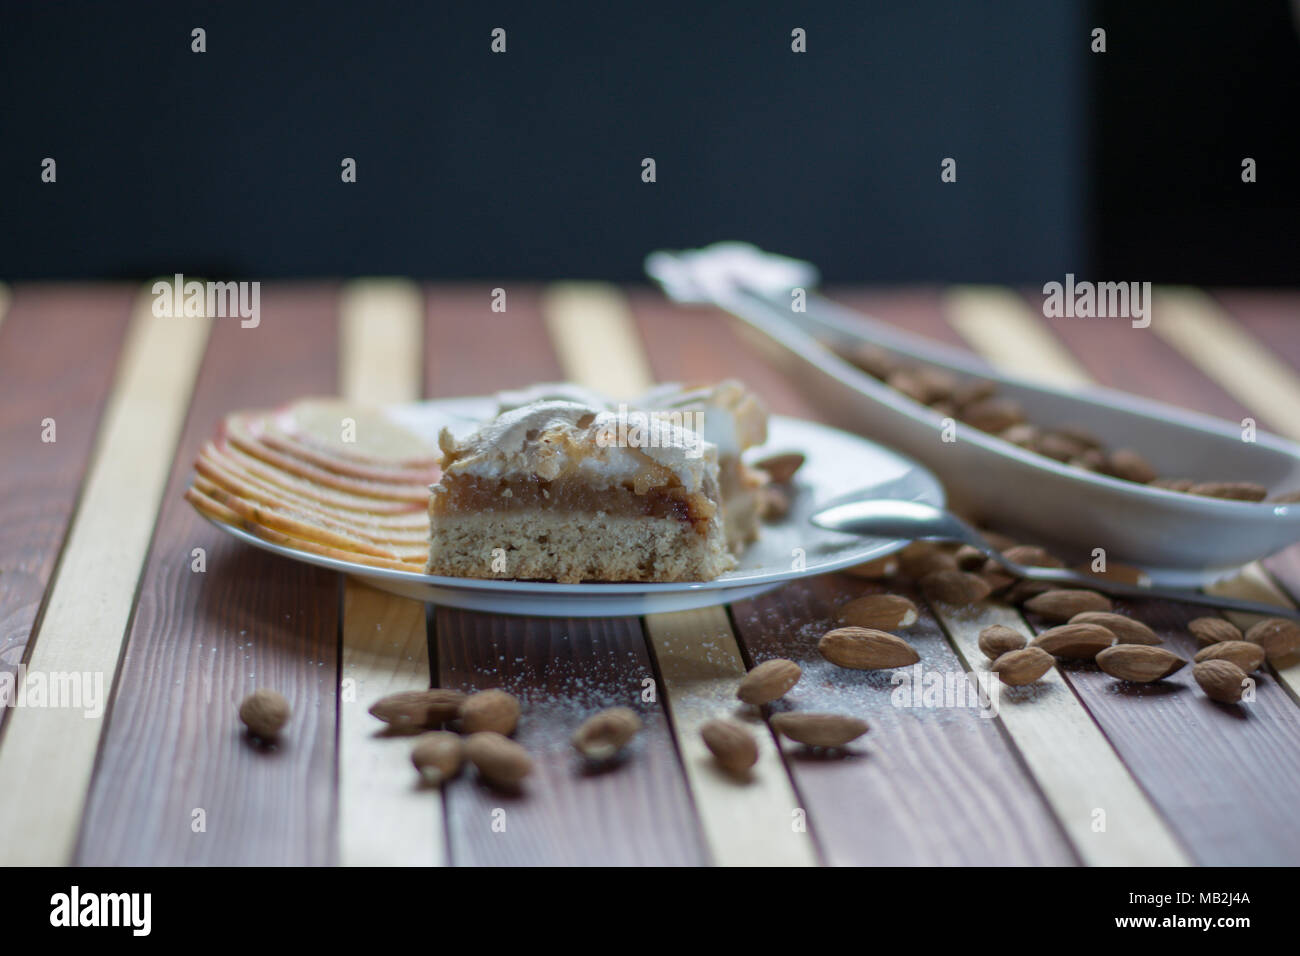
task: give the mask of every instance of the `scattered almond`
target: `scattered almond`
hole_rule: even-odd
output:
[[[960,407],[992,397],[997,389],[997,385],[994,381],[986,379],[972,379],[959,383],[954,390],[952,398],[955,404]]]
[[[959,570],[974,572],[979,572],[984,568],[987,558],[983,551],[969,544],[963,544],[952,554]]]
[[[856,346],[844,356],[847,360],[874,377],[885,381],[893,372],[901,367],[900,361],[885,349],[870,343],[863,343]]]
[[[436,688],[427,690],[401,692],[384,697],[370,707],[369,714],[388,724],[394,731],[411,732],[439,726],[456,717],[466,697],[463,691]]]
[[[781,698],[795,686],[801,676],[801,668],[795,662],[785,659],[770,659],[759,664],[747,673],[740,683],[736,695],[742,702],[754,705],[762,705]]]
[[[1051,584],[1046,582],[1023,579],[1015,582],[1006,592],[1005,599],[1012,604],[1021,604],[1033,597],[1057,589]]]
[[[904,576],[914,580],[918,580],[935,571],[958,569],[953,555],[932,542],[919,541],[910,543],[899,552],[899,568]]]
[[[1213,700],[1225,703],[1235,703],[1239,701],[1244,691],[1244,682],[1247,678],[1246,673],[1237,665],[1225,659],[1215,659],[1194,664],[1193,676],[1207,696]]]
[[[1108,456],[1103,467],[1104,472],[1114,477],[1143,484],[1149,483],[1157,479],[1157,473],[1147,460],[1137,452],[1129,449],[1118,449]]]
[[[1008,560],[1025,566],[1038,567],[1059,568],[1064,567],[1064,562],[1041,547],[1034,545],[1015,545],[1001,552]],[[1000,570],[1002,566],[990,559],[990,566],[986,566],[986,570]]]
[[[734,774],[743,773],[755,764],[758,758],[758,748],[754,737],[748,729],[733,721],[720,719],[711,719],[700,726],[700,733],[706,745],[722,768]]]
[[[1243,672],[1250,673],[1262,667],[1266,659],[1265,651],[1260,645],[1242,640],[1230,640],[1211,644],[1201,649],[1194,657],[1196,664],[1211,660],[1227,660],[1241,668]]]
[[[778,485],[767,485],[759,489],[761,504],[762,516],[765,520],[774,521],[784,518],[789,512],[791,505],[790,493]]]
[[[768,456],[755,463],[755,467],[767,473],[771,481],[778,484],[785,484],[791,481],[796,473],[805,461],[805,456],[797,452],[791,452]]]
[[[921,578],[920,586],[927,598],[956,606],[966,606],[979,602],[992,594],[992,585],[983,578],[973,574],[953,569],[934,571]]]
[[[1065,624],[1043,631],[1032,640],[1029,646],[1038,647],[1058,658],[1086,660],[1094,659],[1099,652],[1115,643],[1115,634],[1102,625],[1083,623],[1081,624]]]
[[[1067,622],[1078,614],[1090,611],[1110,612],[1113,607],[1111,600],[1099,592],[1082,589],[1054,589],[1032,597],[1025,602],[1025,608],[1051,621]]]
[[[591,716],[577,729],[572,738],[572,744],[582,755],[593,761],[609,760],[621,751],[636,735],[642,729],[642,721],[636,712],[626,707],[613,707],[601,711]]]
[[[1128,682],[1147,683],[1162,679],[1181,669],[1187,662],[1166,649],[1142,644],[1125,644],[1121,643],[1103,649],[1096,656],[1096,661],[1100,669],[1109,675]]]
[[[287,700],[278,692],[267,689],[258,689],[248,696],[241,702],[238,713],[240,719],[246,726],[252,735],[266,741],[274,740],[289,718],[290,710]]]
[[[1253,625],[1245,632],[1245,640],[1260,645],[1264,650],[1269,661],[1274,661],[1288,657],[1300,650],[1300,623],[1282,618],[1267,618]]]
[[[842,747],[867,732],[868,726],[865,721],[847,715],[793,712],[786,712],[771,717],[771,725],[776,731],[792,740],[812,747]]]
[[[468,734],[489,731],[508,736],[514,732],[520,715],[520,705],[517,699],[505,691],[498,689],[490,689],[475,693],[466,698],[460,707],[459,714],[463,732]]]
[[[522,780],[532,772],[533,762],[527,751],[516,742],[494,731],[481,731],[470,734],[464,741],[464,755],[477,768],[481,776],[489,783],[499,787],[516,788]]]
[[[840,620],[844,625],[882,630],[892,630],[909,626],[917,620],[918,613],[915,604],[905,596],[884,593],[866,595],[849,601],[839,609]]]
[[[1250,502],[1262,501],[1267,495],[1267,489],[1263,486],[1252,482],[1240,481],[1212,481],[1195,483],[1186,492],[1195,495]]]
[[[989,397],[969,403],[961,408],[961,420],[975,429],[996,435],[1026,420],[1022,406],[1017,402],[1008,398]]]
[[[1116,635],[1119,644],[1144,645],[1156,645],[1162,643],[1162,639],[1147,625],[1132,618],[1111,612],[1099,611],[1086,611],[1077,614],[1069,619],[1069,623],[1092,623],[1105,627]]]
[[[1191,620],[1187,625],[1190,633],[1197,638],[1200,643],[1205,645],[1226,641],[1244,641],[1244,636],[1239,628],[1225,619],[1217,617],[1201,617]]]
[[[432,731],[417,738],[411,753],[412,763],[425,781],[431,784],[438,785],[454,777],[460,770],[464,757],[464,743],[459,735],[446,731]]]
[[[1017,579],[1013,577],[1008,573],[1003,571],[981,571],[977,574],[989,585],[992,594],[997,594],[1007,590],[1017,583]]]
[[[990,625],[981,630],[978,637],[978,645],[982,652],[991,660],[995,660],[1005,654],[1025,647],[1026,639],[1024,635],[1009,627],[1002,625]]]
[[[873,580],[891,578],[898,574],[900,568],[898,555],[891,554],[884,557],[875,559],[844,569],[843,573],[855,577]]]
[[[860,627],[844,627],[830,630],[819,640],[818,649],[824,658],[840,667],[862,670],[872,670],[908,666],[920,660],[918,653],[903,639],[880,630]]]
[[[1055,665],[1055,658],[1040,647],[1030,646],[1006,652],[994,660],[990,669],[999,675],[1002,682],[1010,686],[1023,686],[1037,681]]]

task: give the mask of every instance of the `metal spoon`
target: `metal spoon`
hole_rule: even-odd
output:
[[[922,502],[885,499],[875,499],[830,506],[812,515],[810,519],[814,525],[831,531],[892,539],[957,541],[975,547],[1016,577],[1043,582],[1080,586],[1115,595],[1153,599],[1162,599],[1252,614],[1300,620],[1300,610],[1183,589],[1166,589],[1133,585],[1092,576],[1070,570],[1023,565],[1009,560],[980,535],[978,531],[952,513]]]

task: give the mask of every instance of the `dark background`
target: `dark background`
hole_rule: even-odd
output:
[[[432,4],[320,3],[25,3],[0,6],[0,277],[144,277],[178,271],[217,278],[381,274],[450,278],[638,278],[646,251],[738,238],[816,262],[830,281],[987,281],[1039,283],[1072,272],[1110,280],[1294,284],[1300,260],[1300,179],[1290,165],[1300,154],[1300,44],[1287,0],[1056,3],[1049,0],[877,0],[850,3]],[[1089,53],[1091,27],[1106,28],[1108,53]],[[508,30],[508,53],[489,52],[491,28]],[[357,158],[358,183],[340,182],[342,157]],[[1241,183],[1242,157],[1257,159],[1259,182]],[[807,29],[808,53],[790,52],[790,30]],[[192,27],[207,29],[207,53],[190,53]],[[57,159],[58,183],[39,181],[43,157]],[[957,159],[957,183],[940,183],[942,158]],[[656,159],[658,182],[641,182],[641,159]]]

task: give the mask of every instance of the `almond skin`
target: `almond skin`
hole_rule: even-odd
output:
[[[1213,700],[1225,703],[1237,703],[1243,694],[1243,683],[1247,678],[1246,673],[1235,664],[1227,660],[1220,659],[1195,663],[1193,670],[1193,676],[1207,696]]]
[[[466,696],[462,691],[435,688],[427,690],[401,692],[384,697],[370,707],[369,714],[389,724],[391,729],[398,732],[414,732],[432,727],[437,727],[457,716]]]
[[[1037,681],[1055,665],[1055,657],[1038,647],[1030,646],[1002,653],[991,665],[991,670],[997,674],[1002,682],[1010,686],[1023,686]]]
[[[1260,645],[1242,640],[1213,643],[1203,648],[1193,657],[1196,664],[1211,660],[1227,660],[1241,668],[1243,672],[1250,673],[1262,667],[1266,659],[1266,653]]]
[[[1026,609],[1051,621],[1066,622],[1078,614],[1090,611],[1108,612],[1112,611],[1113,605],[1109,598],[1095,591],[1087,590],[1059,589],[1048,591],[1030,598],[1023,604]]]
[[[771,725],[776,731],[792,740],[812,747],[841,747],[867,732],[868,726],[865,721],[847,715],[831,714],[788,712],[772,716]]]
[[[784,484],[790,482],[805,460],[805,456],[797,451],[769,456],[755,463],[755,467],[767,473],[771,481],[778,484]]]
[[[992,584],[977,575],[953,569],[934,571],[921,578],[920,586],[927,598],[956,606],[967,606],[978,602],[992,594]]]
[[[857,627],[845,627],[831,630],[819,640],[818,649],[825,659],[840,667],[861,670],[873,670],[907,666],[919,662],[919,654],[903,639],[880,630]]]
[[[433,731],[417,738],[411,754],[411,761],[425,782],[438,785],[456,776],[460,771],[464,758],[464,745],[461,736],[448,731]]]
[[[500,689],[490,689],[475,693],[466,698],[460,708],[459,714],[463,732],[469,734],[488,731],[507,736],[513,733],[516,728],[520,712],[520,704],[515,697]]]
[[[748,729],[732,721],[720,719],[711,719],[699,727],[702,738],[720,766],[729,772],[735,774],[743,773],[755,764],[758,758],[758,750],[756,741]]]
[[[1240,629],[1227,620],[1217,617],[1200,617],[1188,622],[1188,630],[1201,644],[1206,645],[1226,641],[1241,641],[1245,639]]]
[[[1037,647],[1058,658],[1086,660],[1094,659],[1099,652],[1115,643],[1115,635],[1105,627],[1095,624],[1064,624],[1044,631],[1034,638],[1030,646]]]
[[[890,555],[871,560],[855,566],[844,569],[842,573],[858,578],[870,580],[875,580],[891,578],[899,573],[900,567],[898,555]]]
[[[1116,613],[1096,611],[1089,611],[1077,614],[1070,618],[1069,623],[1090,623],[1100,625],[1115,633],[1119,644],[1146,645],[1156,645],[1162,643],[1162,639],[1149,627],[1140,621]]]
[[[290,710],[287,700],[278,692],[263,688],[255,691],[243,700],[238,711],[239,717],[252,735],[266,741],[274,740],[289,718]]]
[[[1102,671],[1121,680],[1138,683],[1147,683],[1162,679],[1181,669],[1188,662],[1164,648],[1138,644],[1125,644],[1121,643],[1101,650],[1096,656],[1096,663]]]
[[[1261,485],[1252,482],[1236,481],[1229,482],[1202,482],[1194,484],[1186,491],[1190,494],[1232,500],[1251,502],[1262,502],[1267,495],[1267,489]]]
[[[1300,623],[1282,618],[1268,618],[1255,624],[1248,629],[1245,635],[1245,640],[1260,645],[1264,650],[1269,661],[1274,661],[1290,656],[1300,649]]]
[[[907,598],[899,595],[882,593],[866,595],[847,602],[839,609],[839,618],[843,625],[887,631],[910,626],[917,620],[918,613],[915,604]]]
[[[918,580],[933,572],[943,570],[957,570],[956,558],[933,542],[919,541],[910,543],[899,552],[899,565],[902,575],[913,580]]]
[[[1004,654],[1024,648],[1027,642],[1026,637],[1012,628],[1001,625],[990,625],[980,631],[978,639],[978,645],[983,653],[991,660],[996,660]]]
[[[755,705],[762,705],[781,698],[792,689],[801,677],[801,667],[792,661],[784,659],[772,659],[761,663],[748,672],[739,685],[736,696],[744,703]]]
[[[464,747],[465,756],[478,770],[481,776],[490,784],[505,788],[515,788],[533,769],[532,759],[524,748],[514,741],[498,733],[490,731],[471,733],[465,740]]]
[[[1002,552],[1003,556],[1013,562],[1023,565],[1033,567],[1064,568],[1064,562],[1041,547],[1034,545],[1015,545]],[[987,570],[1002,569],[1000,565],[990,559],[992,567]]]
[[[636,712],[626,707],[612,707],[590,716],[577,730],[572,737],[572,744],[583,756],[593,761],[604,761],[613,758],[629,743],[642,728],[642,721]]]

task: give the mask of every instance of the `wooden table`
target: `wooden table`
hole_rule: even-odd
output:
[[[1255,703],[1230,708],[1208,702],[1185,669],[1164,685],[1126,689],[1089,666],[1064,666],[1034,692],[1005,695],[996,720],[968,707],[898,707],[890,673],[835,672],[814,650],[838,602],[879,586],[839,574],[802,582],[725,609],[628,619],[530,619],[427,608],[236,543],[200,518],[181,498],[196,451],[227,411],[333,392],[375,401],[480,393],[565,376],[625,392],[652,379],[744,378],[781,414],[819,415],[718,312],[672,306],[652,291],[591,285],[507,286],[507,312],[492,312],[492,287],[375,282],[263,285],[260,326],[243,329],[237,319],[155,319],[141,288],[124,285],[19,285],[0,296],[0,659],[6,673],[89,672],[103,676],[104,712],[29,706],[0,711],[0,862],[112,864],[1287,864],[1300,860],[1300,709],[1294,699],[1300,668],[1261,674]],[[1160,290],[1151,330],[1112,320],[1042,319],[1032,290],[832,290],[831,297],[905,327],[1059,379],[1099,382],[1300,437],[1300,294]],[[510,689],[525,701],[519,738],[539,764],[523,796],[500,796],[466,775],[441,791],[416,788],[405,740],[379,737],[364,708],[383,692],[429,684]],[[759,723],[762,754],[752,780],[741,784],[714,771],[695,730],[706,717],[732,710],[734,686],[746,667],[778,655],[805,665],[792,706],[860,713],[873,729],[851,756],[823,760],[780,745]],[[949,675],[983,665],[973,635],[990,619],[1036,629],[1043,625],[995,603],[970,613],[927,607],[913,634],[926,671]],[[590,774],[577,765],[567,738],[586,712],[618,702],[639,708],[647,725],[631,759],[614,771]],[[240,733],[237,702],[260,685],[281,690],[294,712],[280,747],[258,750]],[[1300,593],[1300,551],[1292,549],[1230,586],[1281,599]],[[1133,609],[1185,657],[1196,650],[1183,625],[1203,611],[1153,602]]]

